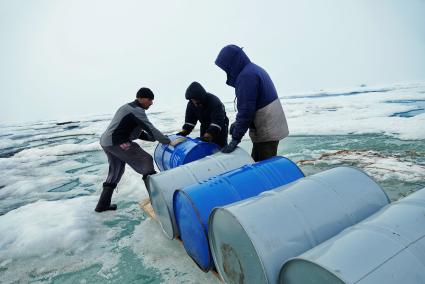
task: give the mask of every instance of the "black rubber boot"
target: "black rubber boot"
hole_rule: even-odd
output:
[[[111,204],[111,200],[113,192],[116,187],[116,184],[103,183],[103,190],[101,194],[97,205],[95,209],[96,212],[101,212],[110,210],[114,210],[118,209],[116,204]]]

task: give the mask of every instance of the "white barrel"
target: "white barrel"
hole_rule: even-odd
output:
[[[173,195],[175,190],[184,188],[184,187],[198,183],[209,178],[254,162],[250,155],[244,150],[238,147],[235,151],[229,154],[224,154],[220,152],[193,162],[152,175],[148,177],[147,185],[151,200],[152,206],[163,230],[166,236],[171,239],[176,238],[179,234],[175,219],[173,207]]]
[[[324,172],[300,179],[295,182],[261,194],[255,197],[220,208],[215,208],[209,219],[209,239],[214,261],[218,272],[226,283],[277,283],[281,267],[285,261],[302,253],[334,236],[346,228],[359,222],[376,212],[389,203],[389,199],[383,190],[368,175],[357,169],[349,167],[339,167]]]
[[[425,284],[425,188],[408,197],[389,205],[366,220],[344,231],[333,238],[310,250],[300,256],[290,260],[283,266],[280,276],[280,283],[291,284],[341,284],[345,283],[368,284],[382,283],[389,284]]]

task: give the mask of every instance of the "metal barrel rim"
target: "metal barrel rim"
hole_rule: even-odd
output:
[[[242,229],[242,230],[246,232],[246,228],[236,217],[233,213],[229,211],[224,207],[217,207],[213,209],[213,210],[208,221],[208,228],[213,228],[212,224],[215,216],[219,211],[227,212],[225,213],[228,214],[233,218]],[[248,238],[250,246],[254,249],[256,259],[259,263],[262,271],[262,274],[265,278],[267,284],[269,281],[264,263],[260,257],[257,257],[260,255],[258,250],[253,241],[249,238]],[[218,262],[216,254],[214,253],[216,246],[216,241],[214,237],[214,230],[210,229],[208,233],[209,237],[208,239],[211,249],[211,253],[214,263],[217,264]],[[220,265],[215,265],[215,266],[221,277],[226,282],[224,275],[228,275],[222,269]],[[247,236],[249,234],[244,234]]]
[[[378,280],[382,283],[398,283],[403,280],[413,283],[422,283],[425,279],[425,257],[423,253],[425,249],[425,230],[423,224],[425,224],[425,188],[402,199],[387,205],[369,217],[343,231],[332,238],[298,256],[291,259],[283,264],[279,274],[279,283],[304,283],[311,284],[303,279],[303,273],[309,273],[312,277],[321,278],[327,275],[333,275],[344,283],[371,283]],[[361,262],[360,266],[355,269],[351,269],[353,262]],[[364,264],[361,259],[370,259]],[[316,283],[337,283],[321,281]],[[304,268],[311,270],[305,272]]]

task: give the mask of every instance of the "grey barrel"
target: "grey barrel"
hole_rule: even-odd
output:
[[[300,256],[290,260],[283,267],[280,274],[280,283],[291,284],[343,284],[347,283],[370,284],[374,283],[397,284],[403,283],[416,284],[425,284],[425,188],[409,196],[388,206],[357,225],[347,229],[333,238],[310,250]]]
[[[376,212],[389,203],[389,199],[385,193],[368,175],[357,169],[349,167],[339,167],[301,179],[295,182],[261,194],[255,197],[223,207],[214,209],[209,219],[209,239],[213,257],[217,270],[226,283],[277,283],[280,270],[284,262],[293,257],[297,256],[334,236],[346,228],[359,222]]]
[[[174,214],[173,205],[173,195],[175,190],[184,188],[184,187],[195,184],[212,177],[254,162],[250,155],[241,148],[237,148],[233,153],[225,154],[219,152],[213,155],[205,157],[199,160],[170,169],[148,177],[147,184],[148,190],[150,194],[151,203],[163,231],[168,238],[173,239],[179,235]]]

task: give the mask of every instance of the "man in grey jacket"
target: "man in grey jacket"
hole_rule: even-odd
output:
[[[152,156],[145,151],[136,143],[132,140],[139,139],[150,141],[158,141],[164,144],[171,144],[170,139],[153,126],[149,120],[145,112],[153,103],[154,95],[150,89],[146,88],[141,88],[137,93],[136,100],[120,107],[115,114],[107,129],[102,135],[100,139],[100,143],[107,157],[109,165],[109,171],[106,180],[103,184],[103,190],[101,194],[97,205],[94,211],[99,212],[118,209],[116,204],[111,204],[111,200],[113,192],[121,178],[124,172],[126,163],[138,173],[143,175],[144,182],[148,176],[155,173]]]

